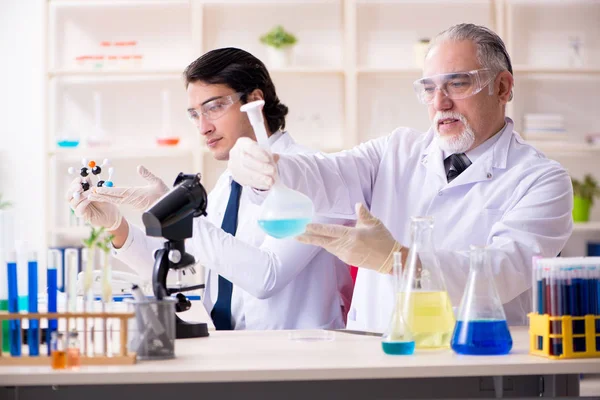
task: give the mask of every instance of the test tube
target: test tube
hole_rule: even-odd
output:
[[[61,252],[55,248],[48,251],[47,272],[47,288],[48,304],[47,309],[48,313],[57,313],[57,290],[58,292],[57,284],[58,278],[57,274],[58,266],[62,263]],[[57,331],[58,323],[57,319],[48,319],[47,336],[47,344],[48,356],[51,356],[51,351],[52,333]]]
[[[78,249],[73,248],[69,248],[65,250],[65,275],[67,299],[67,304],[66,311],[73,314],[76,310],[76,304],[77,299],[76,294],[76,289],[78,269]]]
[[[16,252],[10,251],[7,256],[8,298],[8,311],[11,313],[19,313],[17,275],[17,259]],[[21,356],[21,321],[17,319],[9,321],[9,330],[10,352],[11,356],[16,357]]]
[[[34,314],[38,312],[38,264],[36,254],[35,252],[31,252],[28,261],[28,313]],[[39,346],[40,342],[39,327],[39,320],[31,318],[27,321],[29,322],[27,341],[30,356],[39,356]]]

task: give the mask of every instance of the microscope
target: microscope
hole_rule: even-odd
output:
[[[203,288],[204,284],[180,288],[168,288],[166,282],[167,276],[170,269],[176,271],[191,267],[196,263],[194,257],[185,251],[185,239],[192,237],[193,227],[193,218],[206,215],[207,199],[207,192],[200,182],[201,174],[188,174],[180,173],[175,180],[173,189],[162,197],[149,209],[143,214],[142,219],[148,236],[166,238],[163,247],[155,251],[154,256],[155,260],[152,279],[153,290],[155,297],[160,300],[177,292],[176,312],[186,311],[191,307],[191,303],[182,292]],[[208,328],[206,323],[189,323],[176,316],[176,338],[192,338],[208,336]]]

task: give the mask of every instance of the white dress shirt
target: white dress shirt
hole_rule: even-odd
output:
[[[429,215],[435,217],[434,242],[453,306],[459,307],[469,270],[468,252],[470,244],[487,246],[497,289],[509,324],[527,324],[526,314],[531,310],[532,256],[554,257],[561,251],[572,231],[572,187],[569,175],[559,163],[548,159],[513,131],[513,122],[506,117],[506,127],[490,146],[473,161],[472,165],[451,182],[447,182],[443,153],[437,144],[431,128],[426,134],[407,128],[399,128],[390,135],[364,143],[350,150],[328,155],[281,155],[278,165],[279,174],[285,184],[308,195],[313,200],[317,212],[341,218],[354,218],[354,205],[359,202],[364,204],[385,224],[397,241],[410,247],[410,217]],[[385,330],[394,304],[392,278],[367,269],[359,269],[351,307],[348,317],[348,328],[381,331]]]
[[[231,304],[233,329],[292,329],[315,328],[343,328],[345,324],[345,313],[349,308],[353,285],[347,265],[321,248],[302,244],[293,239],[279,240],[266,236],[257,223],[260,207],[250,200],[248,191],[243,188],[240,200],[237,231],[235,237],[220,229],[229,196],[231,184],[231,174],[225,170],[208,196],[207,217],[195,218],[193,238],[186,241],[186,249],[206,270],[205,281],[207,285],[202,300],[209,314],[218,298],[218,274],[231,281],[233,285]],[[140,228],[130,225],[130,232],[124,245],[115,251],[116,256],[148,279],[151,275],[153,263],[153,250],[162,246],[164,239],[147,237]],[[288,133],[277,132],[269,138],[272,152],[281,153],[312,152],[296,144]],[[318,219],[317,222],[348,223],[345,219]]]

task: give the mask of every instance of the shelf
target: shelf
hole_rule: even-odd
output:
[[[600,68],[576,68],[562,67],[556,68],[552,67],[532,66],[518,65],[513,68],[514,73],[533,74],[540,74],[563,75],[578,75],[576,76],[592,75],[600,77]]]
[[[526,142],[547,155],[549,154],[582,155],[596,155],[596,153],[600,152],[600,145],[595,145],[583,143],[575,143],[556,141],[542,141],[526,140]]]
[[[70,78],[75,80],[80,83],[100,81],[131,81],[129,82],[168,79],[177,80],[182,79],[183,68],[181,69],[140,69],[118,70],[98,70],[58,69],[52,70],[48,72],[49,78]]]
[[[247,5],[251,6],[256,5],[302,5],[316,5],[341,4],[344,0],[201,0],[201,3],[211,6],[226,5]]]
[[[88,236],[90,232],[90,227],[86,226],[72,226],[74,227],[66,226],[58,226],[50,230],[54,234],[64,236],[76,238]]]
[[[323,68],[315,67],[287,67],[283,68],[269,68],[269,73],[272,74],[343,74],[344,70],[340,68],[330,67],[332,68],[327,67]]]
[[[124,148],[104,147],[86,147],[70,149],[56,148],[48,153],[49,157],[57,156],[62,159],[75,159],[88,158],[96,154],[101,154],[110,159],[144,158],[192,156],[194,152],[190,149],[182,146],[177,146],[172,148],[168,147],[163,148],[159,147]]]
[[[395,74],[416,75],[422,74],[422,68],[414,67],[359,67],[357,70],[358,73],[363,74],[391,73]]]
[[[593,222],[578,223],[574,223],[573,232],[600,232],[600,222],[596,221],[591,221]]]
[[[52,0],[49,2],[52,7],[73,8],[113,7],[132,7],[155,6],[183,6],[188,7],[190,3],[189,0],[97,0],[93,1],[89,0],[88,1],[74,0]]]
[[[396,4],[405,4],[409,5],[418,4],[441,5],[447,6],[448,5],[489,5],[489,0],[357,0],[357,4],[362,5],[373,5]]]

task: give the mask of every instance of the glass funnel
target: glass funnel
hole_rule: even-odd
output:
[[[411,228],[412,242],[402,280],[401,289],[401,302],[402,314],[411,330],[418,349],[425,349],[448,348],[455,321],[451,303],[433,243],[433,237],[434,217],[411,217]]]
[[[283,238],[296,236],[304,232],[307,224],[310,222],[314,214],[314,207],[312,201],[306,195],[288,188],[277,177],[275,183],[271,189],[267,197],[263,202],[258,220],[260,227],[269,235],[276,238]],[[263,99],[245,104],[240,108],[242,112],[247,112],[258,142],[262,148],[268,150],[269,146],[267,133],[264,124],[262,109],[264,103]]]
[[[400,292],[402,273],[401,253],[395,251],[394,255],[393,274],[394,283],[394,307],[387,330],[382,337],[382,349],[386,354],[395,355],[409,355],[414,353],[415,347],[414,339],[410,330],[405,321],[402,311],[401,301],[402,297]]]
[[[485,247],[477,246],[471,246],[470,257],[470,270],[458,313],[457,322],[452,339],[451,346],[454,351],[460,354],[477,355],[496,355],[507,354],[512,349],[512,340],[506,320],[506,316],[495,285],[488,258],[488,252]]]

